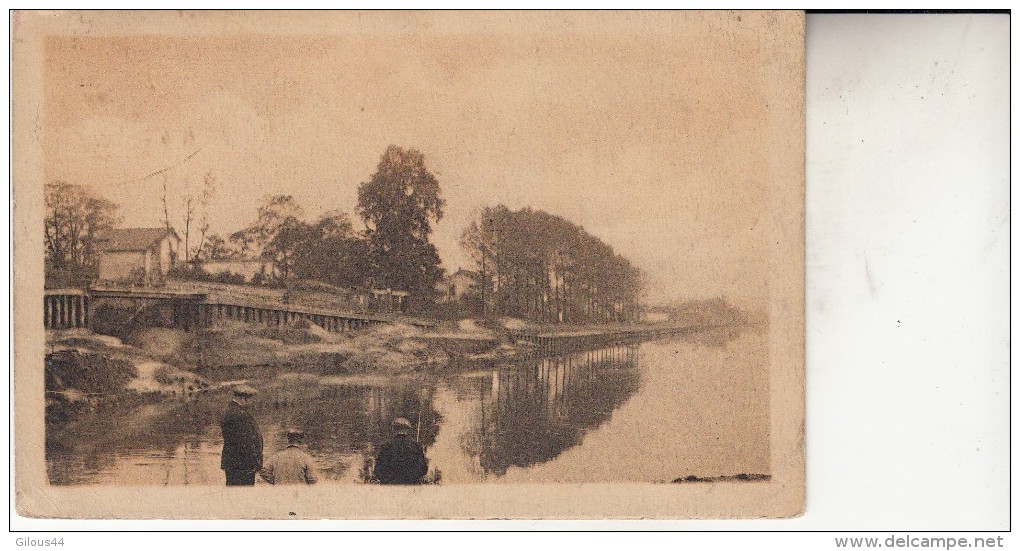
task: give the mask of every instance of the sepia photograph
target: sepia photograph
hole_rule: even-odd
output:
[[[23,516],[53,518],[748,518],[798,516],[804,510],[804,15],[798,12],[251,12],[12,12],[13,132],[16,505]]]

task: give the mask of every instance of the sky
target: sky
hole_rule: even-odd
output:
[[[420,150],[439,181],[447,207],[432,236],[448,272],[473,266],[457,244],[460,234],[483,207],[502,203],[514,209],[529,206],[565,217],[612,246],[646,273],[648,303],[723,296],[740,303],[763,303],[768,289],[760,274],[767,260],[761,225],[766,199],[768,113],[758,44],[733,19],[714,26],[683,29],[587,26],[494,31],[469,25],[443,31],[397,26],[389,30],[302,35],[243,34],[52,36],[46,42],[44,151],[46,179],[83,184],[120,205],[123,227],[161,225],[163,184],[170,190],[171,222],[180,227],[182,196],[200,192],[205,174],[214,175],[218,190],[209,207],[212,232],[229,234],[254,220],[258,206],[271,194],[292,194],[310,218],[333,209],[355,215],[358,185],[369,179],[388,144]]]

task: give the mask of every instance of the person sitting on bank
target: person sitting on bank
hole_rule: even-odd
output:
[[[268,483],[276,485],[303,484],[313,484],[317,482],[318,477],[313,458],[302,449],[304,434],[300,429],[288,429],[287,434],[288,444],[286,448],[274,455],[260,472],[260,476]]]
[[[375,463],[374,476],[381,484],[420,484],[428,469],[428,463],[421,445],[410,437],[412,427],[410,422],[404,418],[396,418],[392,423],[392,431],[395,436],[380,447]]]
[[[221,423],[223,446],[221,458],[221,469],[225,471],[227,486],[252,486],[255,482],[255,475],[263,466],[263,439],[255,420],[247,406],[257,392],[254,388],[243,384],[233,390],[233,400],[229,403]]]

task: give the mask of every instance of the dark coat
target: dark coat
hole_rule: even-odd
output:
[[[428,471],[428,463],[421,446],[408,436],[399,435],[381,446],[377,456],[374,471],[375,478],[382,484],[418,484]]]
[[[224,442],[221,458],[221,469],[229,471],[259,471],[263,465],[263,439],[254,417],[243,407],[232,401],[228,406],[221,423],[221,428]]]

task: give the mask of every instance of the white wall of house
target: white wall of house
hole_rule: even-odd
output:
[[[273,267],[271,262],[260,260],[210,260],[202,263],[203,270],[211,274],[218,274],[228,272],[243,275],[246,281],[251,281],[256,274],[262,273],[267,276],[273,275]]]
[[[161,274],[166,275],[172,266],[173,264],[173,255],[176,251],[176,241],[173,237],[168,235],[159,242],[159,266]]]
[[[145,250],[99,250],[99,262],[98,279],[109,281],[127,281],[138,282],[139,276],[147,284],[153,284],[162,281],[174,264],[176,253],[179,247],[179,240],[174,234],[170,233],[158,240],[151,242]]]
[[[146,266],[148,255],[141,251],[109,251],[100,253],[99,263],[98,278],[101,280],[115,281],[131,279],[133,270],[144,270]]]

